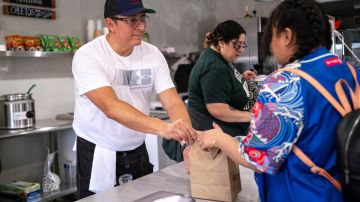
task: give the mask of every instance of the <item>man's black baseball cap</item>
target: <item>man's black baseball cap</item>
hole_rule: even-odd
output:
[[[144,8],[142,0],[106,0],[104,8],[104,18],[112,17],[116,15],[128,16],[132,16],[137,14],[138,13],[142,12],[147,13],[156,13],[155,9]]]

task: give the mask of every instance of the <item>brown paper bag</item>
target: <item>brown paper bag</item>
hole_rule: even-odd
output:
[[[215,151],[207,152],[202,150],[196,142],[190,147],[189,158],[190,177],[191,185],[191,189],[192,197],[206,199],[210,200],[227,201],[234,201],[241,190],[241,185],[239,169],[239,165],[238,165],[224,154],[221,150],[219,152]]]

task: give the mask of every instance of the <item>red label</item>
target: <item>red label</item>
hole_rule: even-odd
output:
[[[140,4],[141,3],[140,0],[131,0],[131,3],[134,5]]]
[[[327,59],[324,61],[327,66],[331,66],[338,65],[344,63],[340,60],[342,59],[336,58],[331,58]]]

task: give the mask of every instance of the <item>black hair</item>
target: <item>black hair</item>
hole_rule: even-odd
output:
[[[204,47],[207,48],[211,46],[209,45],[213,45],[217,47],[219,43],[219,41],[223,41],[226,43],[234,39],[238,39],[240,34],[246,34],[246,33],[243,27],[238,23],[232,20],[228,20],[218,24],[214,30],[210,33],[210,32],[206,34],[204,43]]]
[[[270,54],[270,45],[272,38],[272,29],[276,27],[277,33],[281,33],[286,28],[290,28],[294,32],[298,48],[289,62],[293,62],[295,60],[300,59],[317,47],[320,46],[330,49],[332,45],[331,33],[331,29],[328,17],[325,13],[321,5],[314,0],[285,0],[274,9],[270,17],[264,34],[262,55],[266,56]]]

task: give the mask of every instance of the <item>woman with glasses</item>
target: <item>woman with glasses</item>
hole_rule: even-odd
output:
[[[212,128],[212,122],[214,121],[220,125],[227,133],[233,136],[245,135],[250,121],[250,101],[252,93],[249,92],[246,80],[254,78],[256,75],[251,71],[246,71],[243,73],[238,72],[232,63],[240,56],[247,46],[245,42],[246,38],[246,32],[236,21],[228,20],[217,25],[211,33],[207,33],[204,44],[205,48],[194,66],[189,79],[189,90],[188,107],[190,116],[192,120],[193,127],[198,130],[204,130]]]

